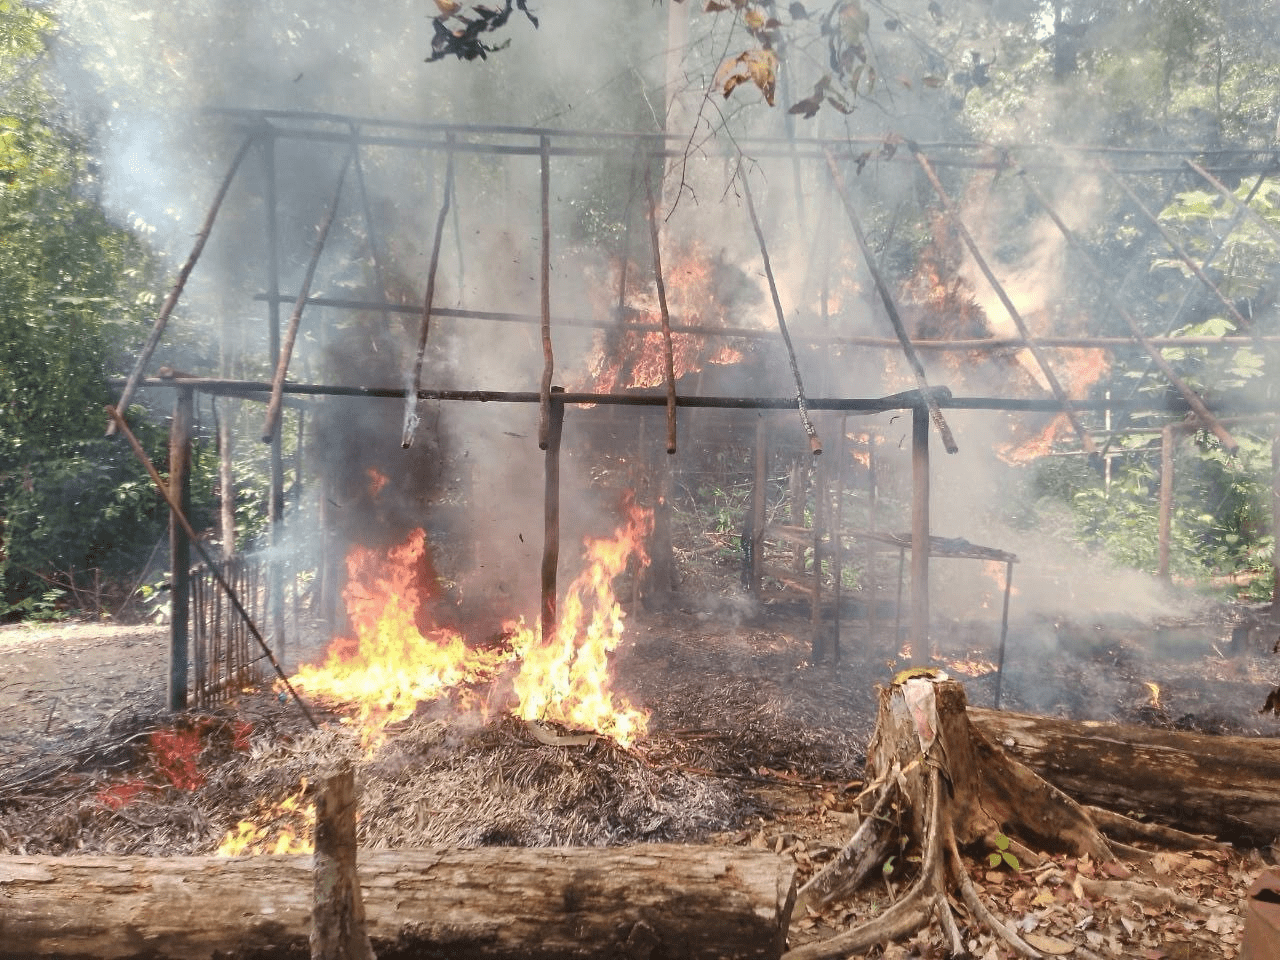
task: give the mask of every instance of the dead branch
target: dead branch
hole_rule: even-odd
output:
[[[646,166],[645,183],[656,289],[659,303],[661,328],[664,348],[664,376],[667,400],[667,454],[676,454],[677,431],[675,379],[670,318],[661,261],[659,232],[657,222],[657,210],[649,171]]]

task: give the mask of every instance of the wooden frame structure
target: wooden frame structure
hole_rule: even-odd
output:
[[[626,330],[661,332],[664,345],[664,392],[570,393],[555,388],[554,330],[574,327],[607,330],[629,320],[632,312],[621,298],[616,317],[606,320],[553,315],[549,293],[551,274],[550,202],[553,165],[563,158],[639,157],[650,165],[687,154],[685,137],[499,126],[388,122],[334,115],[265,110],[218,110],[212,116],[237,131],[239,145],[195,244],[121,394],[122,411],[138,386],[176,388],[177,404],[171,441],[171,477],[183,493],[190,446],[189,410],[193,393],[256,398],[268,403],[262,438],[271,444],[269,510],[272,546],[282,544],[285,515],[279,416],[286,395],[396,397],[405,400],[404,447],[412,443],[420,400],[539,404],[539,446],[545,453],[545,538],[541,571],[543,630],[555,628],[558,552],[558,454],[564,407],[571,404],[663,405],[667,412],[666,451],[676,452],[679,408],[716,407],[745,410],[795,409],[803,422],[814,456],[823,450],[807,412],[912,410],[913,485],[911,542],[932,542],[929,514],[929,432],[936,429],[949,453],[958,447],[943,414],[948,409],[1057,412],[1066,415],[1087,453],[1098,449],[1079,416],[1092,410],[1152,407],[1134,400],[1090,402],[1071,398],[1053,371],[1052,351],[1081,348],[1140,348],[1180,395],[1168,412],[1188,414],[1232,451],[1237,447],[1222,418],[1163,358],[1168,347],[1261,348],[1269,359],[1280,336],[1264,336],[1244,321],[1245,336],[1206,338],[1152,336],[1106,282],[1100,288],[1110,311],[1128,325],[1129,336],[1034,337],[947,193],[939,173],[950,168],[1014,172],[1088,273],[1101,274],[1089,246],[1068,227],[1030,175],[1072,163],[1113,179],[1147,219],[1150,232],[1170,238],[1125,180],[1149,176],[1207,185],[1241,208],[1235,223],[1259,221],[1280,243],[1280,236],[1218,177],[1256,175],[1258,185],[1279,168],[1275,154],[1263,151],[1217,151],[1211,161],[1170,151],[1087,149],[1048,154],[1033,148],[999,150],[971,144],[923,144],[899,141],[736,140],[731,155],[704,144],[702,156],[737,164],[778,321],[777,332],[755,327],[703,327],[669,315],[664,291],[658,211],[648,189],[654,274],[661,310],[661,323],[626,323]],[[867,151],[879,148],[878,161],[918,167],[1019,332],[1017,337],[927,341],[911,337],[900,315],[891,281],[883,275],[845,180],[845,170],[865,164]],[[895,336],[790,333],[769,262],[768,243],[740,163],[746,157],[825,166]],[[266,257],[262,290],[254,297],[265,308],[271,383],[184,376],[145,377],[151,356],[246,156],[256,149],[261,162]],[[540,204],[540,312],[532,313],[443,307],[434,302],[442,238],[452,199],[455,161],[465,158],[537,158]],[[423,303],[413,307],[387,298],[380,226],[372,212],[361,154],[369,148],[402,148],[446,156],[447,163]],[[418,350],[409,388],[299,384],[288,377],[292,351],[308,307],[420,315]],[[433,321],[538,325],[544,362],[537,391],[441,390],[422,386],[422,363]],[[677,394],[671,358],[673,333],[772,339],[780,334],[791,362],[796,392],[782,397],[702,397]],[[335,187],[298,290],[281,289],[278,143],[301,142],[343,158]],[[903,352],[918,389],[886,398],[808,397],[794,347],[815,342]],[[1027,348],[1049,387],[1047,398],[957,397],[928,383],[920,354],[940,351],[991,352]],[[311,295],[311,286],[347,184],[354,182],[364,225],[376,299]],[[170,707],[185,706],[187,640],[188,549],[181,523],[170,532],[175,576]],[[928,577],[930,550],[912,550],[911,637],[922,650],[929,626]],[[268,634],[283,647],[282,586],[278,563],[268,584]],[[1245,321],[1204,270],[1217,251],[1198,264],[1183,250],[1174,250],[1197,281]],[[280,306],[294,304],[287,324],[282,327]],[[753,536],[763,531],[757,507]],[[204,683],[217,685],[217,678],[201,674]]]

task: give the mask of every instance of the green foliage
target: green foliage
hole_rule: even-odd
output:
[[[1014,871],[1021,871],[1020,861],[1010,850],[1011,842],[1009,838],[1001,833],[997,833],[994,839],[996,850],[988,854],[988,864],[990,868],[994,869],[1003,865]]]
[[[121,366],[123,335],[136,327],[152,298],[147,288],[152,269],[146,250],[133,235],[112,225],[92,198],[95,182],[85,150],[74,136],[49,121],[54,109],[35,69],[44,53],[42,36],[53,26],[47,15],[8,0],[0,9],[0,185],[0,523],[0,596],[8,612],[36,613],[49,599],[41,573],[91,567],[123,569],[141,541],[154,542],[157,526],[156,496],[127,447],[100,439],[105,423],[102,406],[111,399],[107,375]]]

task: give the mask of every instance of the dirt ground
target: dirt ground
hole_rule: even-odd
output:
[[[618,666],[627,693],[653,711],[651,738],[630,752],[598,745],[569,757],[565,748],[539,745],[512,724],[460,724],[425,707],[361,773],[366,782],[362,842],[368,845],[680,841],[714,842],[770,849],[795,862],[802,882],[840,849],[855,825],[863,753],[874,719],[875,685],[891,678],[895,651],[867,642],[865,622],[849,621],[841,632],[845,655],[839,666],[809,664],[811,628],[802,610],[782,605],[752,618],[729,596],[722,603],[630,616]],[[318,734],[308,732],[293,705],[269,690],[243,696],[184,727],[206,731],[200,771],[184,782],[138,745],[174,722],[165,712],[167,628],[65,623],[0,628],[0,744],[7,772],[0,774],[0,852],[82,852],[207,853],[255,804],[289,795],[317,756],[344,736],[334,723]],[[1020,871],[973,863],[974,879],[1006,920],[1044,948],[1083,957],[1234,958],[1238,952],[1244,891],[1274,852],[1206,850],[1164,853],[1148,862],[1116,866],[1053,856]],[[1280,681],[1280,659],[1260,651],[1229,663],[1206,641],[1202,655],[1163,662],[1128,651],[1125,637],[1107,636],[1054,661],[1011,651],[1004,678],[1004,706],[1014,709],[1051,705],[1053,713],[1274,737],[1280,724],[1256,713],[1270,688]],[[900,870],[828,908],[793,918],[792,947],[828,937],[873,915],[907,888]],[[966,684],[972,704],[990,706],[994,686],[989,638],[976,650],[956,640],[938,656]],[[943,957],[938,933],[926,931],[903,943],[874,947],[867,958]],[[973,957],[994,960],[1010,955],[986,933],[963,924]],[[563,818],[550,822],[538,794],[553,790],[565,801]],[[439,814],[427,825],[413,822],[412,797]],[[1163,690],[1158,707],[1152,704],[1151,682]],[[494,794],[495,769],[508,786]],[[139,776],[152,784],[136,793]]]

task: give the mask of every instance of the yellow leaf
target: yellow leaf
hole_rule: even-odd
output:
[[[744,16],[744,22],[748,29],[754,32],[763,28],[765,24],[766,18],[764,12],[757,8],[748,9]]]

